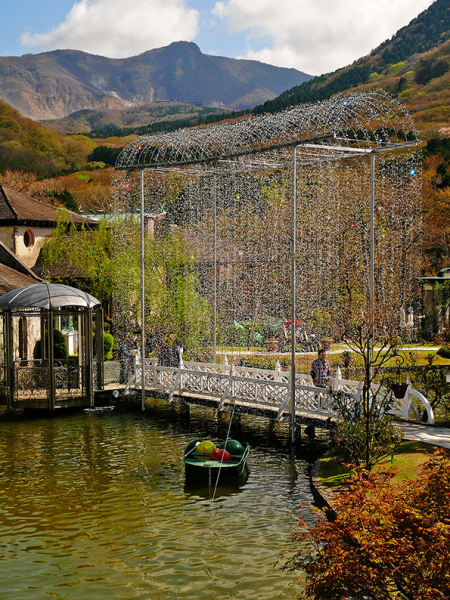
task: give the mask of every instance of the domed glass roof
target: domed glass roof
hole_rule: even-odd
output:
[[[91,295],[75,288],[66,285],[43,282],[32,285],[25,286],[11,291],[0,297],[0,310],[6,310],[20,308],[42,308],[47,310],[61,307],[72,306],[78,306],[86,308],[92,308],[101,304],[99,301]]]

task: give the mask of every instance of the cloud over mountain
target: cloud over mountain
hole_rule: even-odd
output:
[[[63,22],[47,33],[38,33],[26,32],[21,36],[24,45],[46,50],[61,49],[75,49],[94,54],[110,57],[126,57],[144,52],[150,48],[160,47],[177,40],[191,40],[197,35],[199,24],[199,14],[197,10],[187,7],[185,0],[79,0],[74,5]]]
[[[384,39],[388,39],[400,28],[432,4],[432,0],[410,0],[406,3],[402,1],[382,0],[285,0],[274,5],[273,0],[224,0],[216,3],[213,12],[219,17],[226,20],[230,32],[247,31],[248,49],[244,57],[279,66],[292,67],[314,74],[328,72],[351,63],[357,58],[366,55]]]

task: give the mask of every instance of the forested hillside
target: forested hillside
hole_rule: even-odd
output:
[[[7,170],[20,170],[34,173],[41,176],[47,175],[63,169],[80,167],[85,164],[87,156],[95,146],[88,138],[63,136],[47,129],[40,124],[24,117],[16,110],[0,100],[0,172]]]
[[[415,85],[413,92],[423,96],[428,91],[421,89],[433,79],[444,77],[450,70],[447,39],[450,40],[450,3],[446,0],[438,0],[408,25],[399,30],[391,39],[384,42],[367,56],[356,61],[351,65],[329,74],[323,75],[291,89],[255,108],[254,113],[279,111],[294,104],[320,101],[337,93],[363,85],[393,88],[387,91],[398,93],[404,91],[404,86]],[[450,89],[445,96],[445,103],[450,105]],[[407,76],[400,84],[399,78]],[[402,100],[410,100],[414,94],[409,97]],[[432,56],[427,55],[432,50]],[[448,81],[442,82],[445,86]],[[439,56],[442,50],[443,56]]]

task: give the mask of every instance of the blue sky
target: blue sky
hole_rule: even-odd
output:
[[[110,57],[122,57],[131,56],[181,40],[195,41],[204,53],[237,58],[250,58],[278,66],[291,67],[315,75],[335,70],[365,55],[431,5],[433,0],[282,0],[162,0],[43,0],[1,0],[3,7],[0,23],[0,56],[19,55],[63,48],[70,48]]]

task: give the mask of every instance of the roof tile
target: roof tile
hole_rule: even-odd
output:
[[[6,220],[27,221],[32,221],[45,222],[53,224],[58,220],[58,209],[52,206],[36,200],[19,193],[0,186],[0,219]],[[86,223],[84,224],[98,225],[95,221],[83,217],[74,212],[67,210],[67,217],[71,222],[79,224]]]

